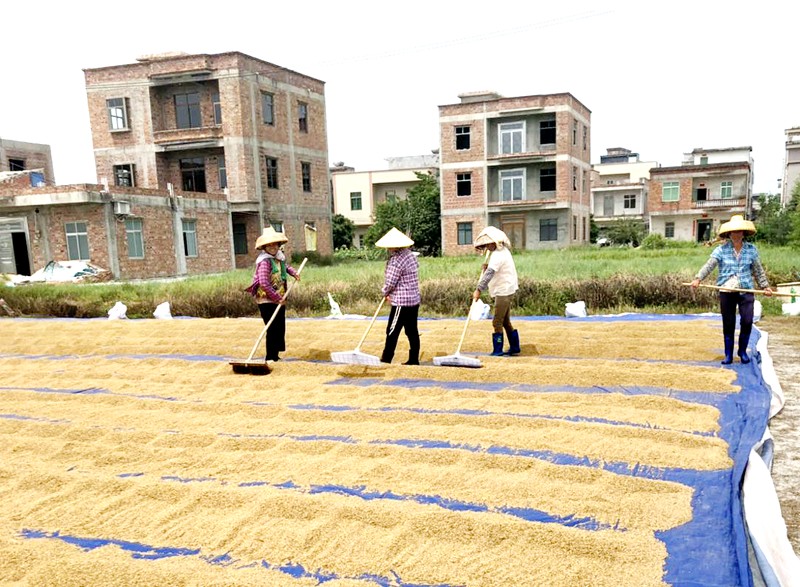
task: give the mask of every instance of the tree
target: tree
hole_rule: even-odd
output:
[[[645,231],[643,223],[633,219],[625,218],[621,218],[614,221],[606,230],[606,235],[613,244],[622,245],[629,244],[637,248],[644,237]]]
[[[793,187],[791,198],[786,207],[786,213],[789,217],[791,228],[788,240],[790,245],[796,248],[800,248],[800,180],[798,180]]]
[[[787,209],[782,208],[779,195],[767,194],[761,194],[757,195],[758,207],[755,220],[757,231],[754,240],[781,246],[788,243],[792,228],[791,215]]]
[[[332,229],[333,245],[335,249],[352,246],[355,229],[354,223],[349,219],[340,214],[335,214],[332,218]]]
[[[404,200],[377,204],[375,222],[365,234],[365,244],[372,247],[376,241],[393,227],[408,235],[415,243],[414,248],[426,255],[437,255],[441,249],[441,237],[439,187],[437,178],[430,174],[416,173],[419,182],[408,190],[408,197]]]

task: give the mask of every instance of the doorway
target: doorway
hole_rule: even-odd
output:
[[[501,218],[500,223],[501,224],[500,229],[508,236],[513,250],[525,250],[525,222],[523,217],[514,217],[512,218]]]
[[[706,242],[711,240],[712,228],[713,220],[697,220],[697,242]]]
[[[25,230],[26,226],[24,220],[0,220],[0,273],[16,274],[23,275],[30,275],[30,258]]]

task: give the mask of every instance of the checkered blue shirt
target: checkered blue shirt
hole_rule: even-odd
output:
[[[753,244],[748,242],[743,243],[739,256],[737,257],[732,243],[729,241],[714,250],[706,263],[700,270],[695,277],[701,280],[710,274],[719,265],[719,273],[717,279],[717,286],[724,286],[732,276],[737,276],[741,288],[748,289],[754,289],[753,274],[762,289],[770,286],[757,250]]]
[[[388,295],[393,306],[414,306],[419,305],[421,300],[418,275],[418,260],[408,247],[397,250],[388,260],[385,272],[385,283],[382,289],[382,293],[384,297]]]

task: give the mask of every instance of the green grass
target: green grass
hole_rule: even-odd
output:
[[[689,280],[708,258],[711,248],[689,244],[654,250],[622,248],[577,247],[563,250],[517,252],[514,256],[521,282],[514,312],[519,315],[563,315],[565,303],[585,300],[589,314],[629,312],[675,313],[717,311],[716,294],[711,290],[692,291],[680,283]],[[26,315],[81,317],[104,317],[117,300],[128,306],[128,317],[151,317],[156,305],[168,301],[174,316],[220,317],[257,316],[255,304],[243,290],[251,281],[252,269],[211,276],[201,276],[167,282],[76,284],[34,284],[2,289],[0,295],[14,309]],[[348,261],[307,264],[300,283],[293,290],[288,307],[290,316],[327,316],[330,310],[326,292],[330,291],[345,313],[372,315],[379,302],[385,261]],[[464,316],[480,272],[482,256],[475,254],[456,257],[420,258],[421,317]],[[759,250],[771,283],[800,280],[800,250],[759,245]],[[781,300],[761,298],[765,314],[781,314]]]

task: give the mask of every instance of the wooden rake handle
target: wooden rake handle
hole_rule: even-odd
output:
[[[280,304],[279,304],[264,327],[260,335],[256,341],[247,360],[250,361],[253,357],[264,336],[280,310]],[[282,299],[285,300],[288,296],[297,280],[293,279],[287,286],[287,290]],[[305,257],[297,271],[297,275],[300,275],[307,261]]]
[[[456,355],[460,354],[461,349],[464,341],[468,325],[471,319],[471,310],[475,303],[474,298],[471,303],[461,336],[460,340],[455,353]],[[492,251],[487,249],[484,259],[484,264],[488,262],[491,255]],[[479,280],[483,277],[483,269],[481,272],[481,277]]]
[[[355,349],[355,351],[359,351],[366,338],[375,322],[380,311],[385,301],[385,297],[382,297],[380,302],[372,318],[368,327],[362,336],[360,340]]]
[[[726,287],[707,284],[698,284],[698,287],[700,287],[728,292],[752,293],[766,295],[763,290],[750,289],[740,288]],[[786,297],[796,297],[800,294],[782,293],[773,291],[771,296]],[[691,283],[681,283],[685,286],[691,286]]]

